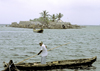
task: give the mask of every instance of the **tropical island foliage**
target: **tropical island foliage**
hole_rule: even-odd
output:
[[[44,11],[40,13],[41,17],[33,19],[34,20],[30,19],[29,21],[20,21],[19,24],[16,22],[14,22],[9,26],[14,27],[27,28],[38,28],[51,29],[64,29],[75,28],[79,28],[81,27],[77,25],[73,25],[69,22],[64,22],[60,19],[63,17],[63,14],[59,13],[55,15],[56,14],[50,15],[49,13],[49,11],[48,13],[45,9]]]

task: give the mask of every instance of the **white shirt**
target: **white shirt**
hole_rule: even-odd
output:
[[[45,45],[43,44],[42,44],[41,48],[42,52],[41,54],[42,58],[43,56],[47,56],[48,53]]]

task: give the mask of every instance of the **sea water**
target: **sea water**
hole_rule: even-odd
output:
[[[35,33],[34,34],[33,29],[21,28],[16,28],[10,27],[0,26],[0,71],[4,69],[3,67],[3,63],[4,61],[8,63],[10,61],[8,60],[13,60],[14,63],[17,63],[24,60],[24,59],[28,58],[37,54],[40,50],[39,42],[42,41],[47,47],[47,49],[50,49],[70,42],[70,44],[59,47],[48,52],[47,61],[47,62],[51,61],[66,60],[74,59],[87,58],[91,58],[95,56],[97,56],[97,61],[92,65],[96,68],[92,68],[88,70],[84,70],[78,69],[78,71],[100,71],[100,26],[86,26],[85,28],[79,29],[44,29],[44,32],[42,33]],[[40,62],[41,58],[40,56],[41,55],[37,56],[23,62]],[[63,69],[63,71],[75,71],[75,69]]]

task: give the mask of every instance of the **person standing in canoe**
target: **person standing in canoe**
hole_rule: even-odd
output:
[[[41,54],[41,64],[46,64],[46,57],[48,54],[47,50],[47,46],[44,45],[42,41],[39,43],[39,44],[41,48],[40,53],[39,51],[38,55]]]

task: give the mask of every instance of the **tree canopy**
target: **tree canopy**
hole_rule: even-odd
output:
[[[64,15],[60,13],[58,14],[57,15],[58,20],[60,20],[63,16]]]

